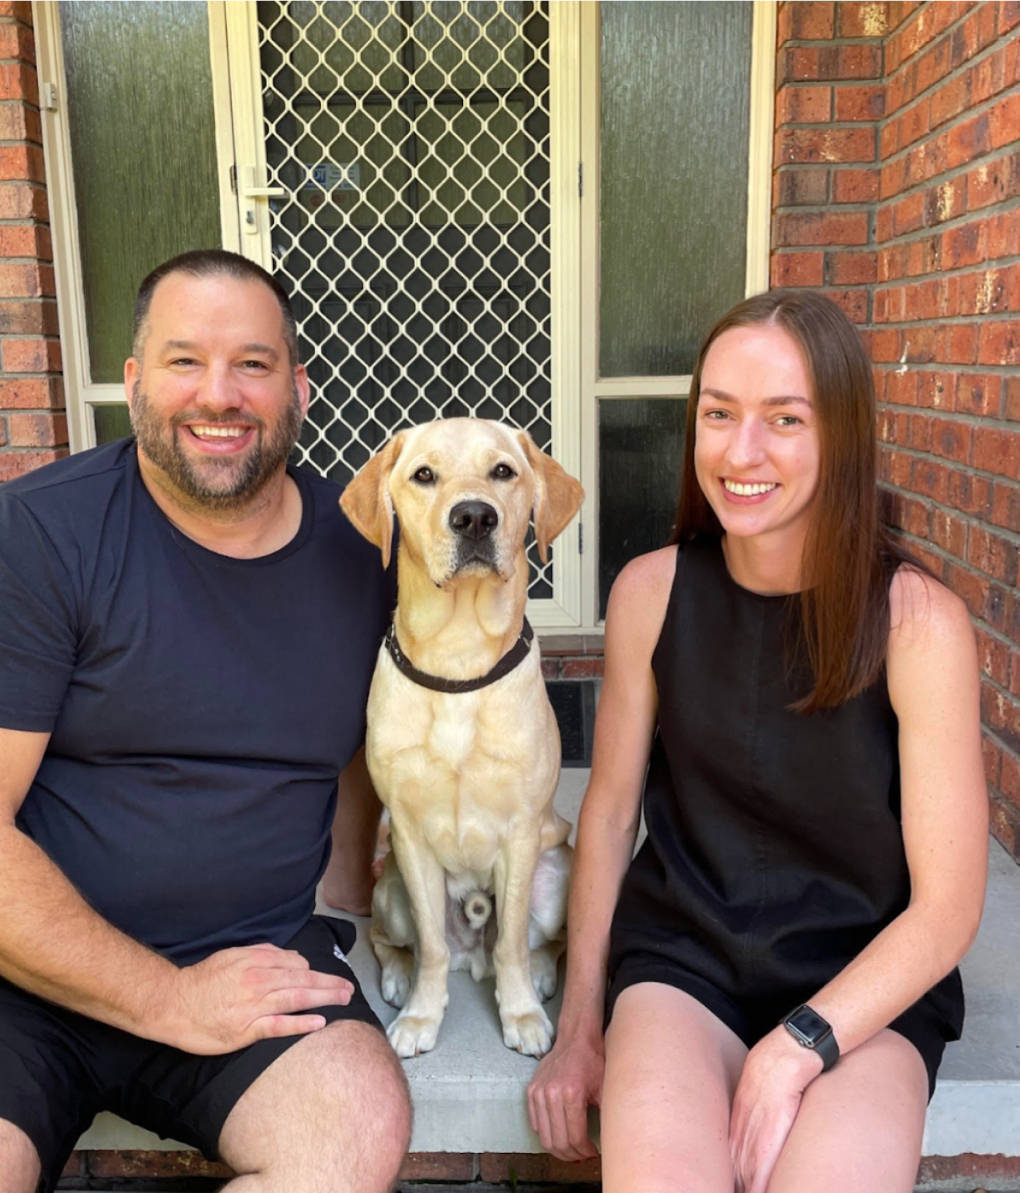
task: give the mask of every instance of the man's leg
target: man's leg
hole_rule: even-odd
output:
[[[382,1032],[365,1022],[339,1021],[301,1039],[264,1070],[233,1107],[220,1134],[219,1154],[239,1175],[225,1188],[234,1193],[367,1193],[387,1193],[393,1186],[410,1138],[411,1113],[407,1086],[400,1064]]]
[[[3,1175],[2,1189],[4,1193],[35,1193],[40,1176],[40,1164],[36,1149],[26,1134],[18,1127],[6,1120],[0,1119],[0,1171]]]
[[[606,1039],[606,1065],[601,1104],[601,1136],[603,1187],[607,1193],[717,1193],[733,1188],[734,1179],[728,1144],[730,1103],[747,1051],[740,1039],[702,1004],[680,990],[659,983],[642,983],[626,988],[616,1001]]]

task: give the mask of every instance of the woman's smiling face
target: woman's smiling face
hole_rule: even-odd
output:
[[[702,368],[696,420],[694,459],[697,481],[726,534],[742,539],[765,535],[770,547],[783,547],[800,558],[818,486],[820,463],[820,443],[811,377],[803,352],[792,336],[777,324],[759,324],[732,328],[719,335],[707,352]]]

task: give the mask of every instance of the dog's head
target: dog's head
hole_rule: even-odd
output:
[[[400,432],[350,481],[341,498],[341,507],[356,529],[381,550],[385,566],[390,560],[394,513],[409,551],[422,563],[433,583],[443,588],[458,574],[491,572],[508,581],[517,567],[532,510],[540,557],[546,562],[549,544],[576,513],[584,497],[582,486],[549,456],[538,449],[528,433],[497,422],[464,418],[440,420]]]

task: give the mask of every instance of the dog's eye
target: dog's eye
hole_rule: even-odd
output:
[[[498,463],[492,470],[490,475],[492,479],[503,480],[513,479],[518,474],[507,463]]]
[[[432,470],[427,466],[422,466],[416,470],[413,475],[412,479],[417,482],[424,485],[432,484],[435,480],[435,476]]]

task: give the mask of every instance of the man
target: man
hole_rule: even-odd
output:
[[[51,1189],[80,1132],[103,1107],[220,1157],[238,1173],[238,1191],[360,1193],[391,1188],[408,1141],[410,1114],[404,1077],[344,958],[354,936],[350,923],[312,916],[315,884],[326,866],[338,775],[343,771],[334,835],[342,849],[330,872],[347,876],[334,900],[363,911],[378,810],[361,755],[367,687],[392,596],[374,551],[339,514],[335,486],[285,466],[309,401],[287,297],[268,274],[239,256],[212,250],[175,257],[142,282],[125,382],[135,437],[66,459],[0,488],[0,1127],[2,1193]]]

